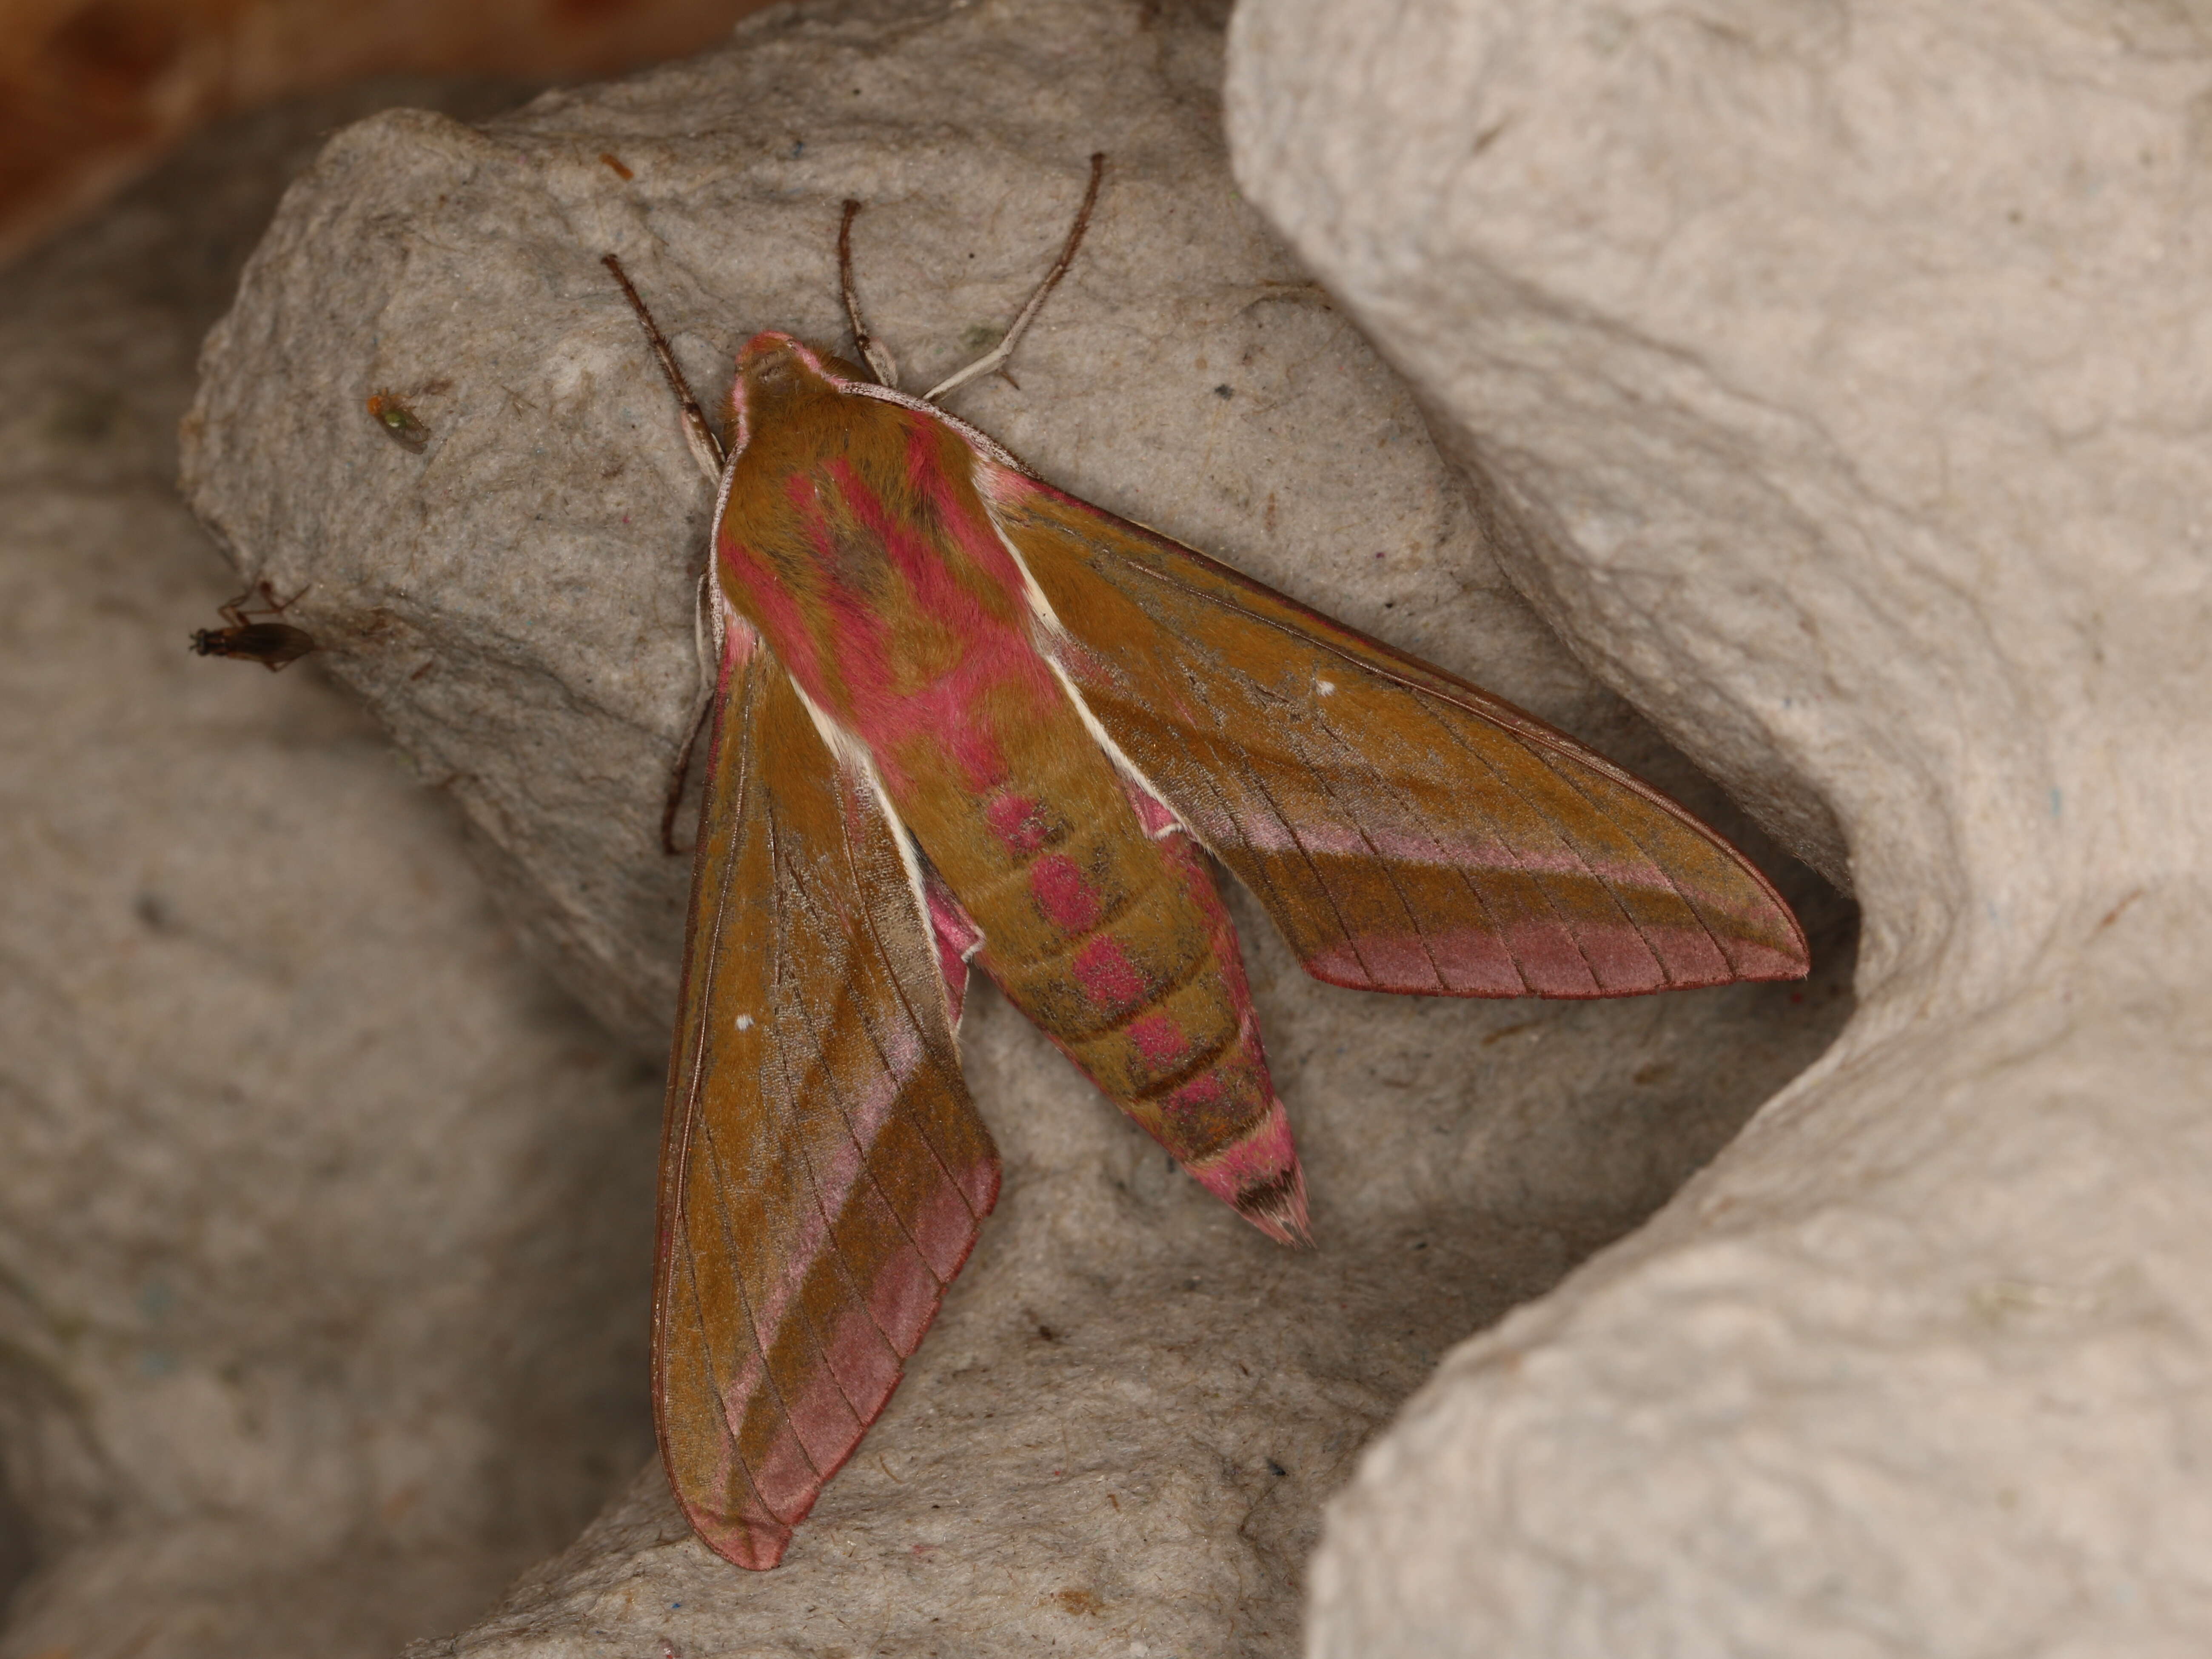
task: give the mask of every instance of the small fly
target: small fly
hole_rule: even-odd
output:
[[[269,584],[264,580],[219,607],[227,626],[219,629],[197,629],[191,638],[191,649],[199,655],[243,659],[257,662],[276,672],[317,647],[313,635],[295,626],[276,620],[301,596],[298,592],[285,601],[276,602]],[[246,608],[246,603],[258,592],[264,603],[259,607]]]

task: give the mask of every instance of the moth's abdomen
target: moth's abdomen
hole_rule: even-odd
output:
[[[1288,1240],[1304,1230],[1303,1188],[1285,1118],[1271,1085],[1233,928],[1202,860],[1182,834],[1148,835],[1121,777],[1070,707],[1018,740],[1008,784],[981,799],[936,791],[901,808],[923,848],[985,936],[977,965],[1108,1095],[1208,1187],[1273,1236]]]

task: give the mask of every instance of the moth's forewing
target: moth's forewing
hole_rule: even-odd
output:
[[[654,1329],[656,1412],[664,1458],[679,1503],[711,1548],[741,1566],[772,1567],[823,1486],[884,1407],[997,1195],[997,1157],[963,1085],[939,959],[890,826],[854,774],[841,770],[775,659],[742,623],[732,619],[696,860],[689,941],[664,1139]]]
[[[1739,852],[1682,808],[1577,742],[1500,700],[1312,611],[1213,560],[1008,469],[994,467],[983,493],[1071,638],[1063,663],[1107,732],[1205,843],[1255,894],[1317,978],[1359,988],[1450,995],[1593,997],[1803,975],[1809,960],[1802,929],[1771,884]]]

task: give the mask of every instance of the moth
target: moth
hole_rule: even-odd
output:
[[[995,1200],[1000,1164],[963,1086],[956,1038],[968,976],[977,969],[1195,1178],[1275,1241],[1305,1237],[1306,1193],[1287,1118],[1272,1085],[1235,935],[1200,850],[1249,887],[1313,975],[1336,986],[1428,995],[1589,998],[1803,975],[1808,947],[1789,907],[1745,857],[1674,802],[1565,735],[1473,685],[1329,619],[1188,548],[1059,491],[938,400],[1004,362],[1076,255],[1101,188],[1103,155],[1059,257],[995,350],[921,398],[899,391],[895,362],[864,325],[852,281],[850,201],[838,237],[841,283],[861,367],[777,331],[757,334],[738,356],[723,447],[617,258],[606,256],[678,401],[688,439],[719,489],[704,600],[714,647],[709,744],[662,1148],[653,1335],[655,1416],[672,1487],[700,1537],[737,1565],[768,1569],[890,1397]]]
[[[195,654],[241,659],[258,662],[274,673],[317,647],[313,636],[298,627],[276,620],[255,622],[252,617],[279,618],[300,596],[278,603],[265,580],[218,607],[227,626],[220,629],[196,629],[190,642]],[[260,607],[244,608],[258,592],[264,603]]]

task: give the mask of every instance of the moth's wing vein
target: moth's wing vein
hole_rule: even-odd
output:
[[[1178,578],[1173,571],[1143,564],[1134,571],[1199,602],[1218,605],[1256,625],[1269,629],[1301,647],[1330,653],[1345,665],[1350,684],[1375,679],[1407,695],[1416,709],[1505,795],[1516,799],[1550,829],[1558,850],[1573,861],[1594,886],[1609,893],[1613,884],[1590,863],[1566,826],[1504,771],[1498,756],[1471,740],[1455,722],[1440,717],[1431,701],[1486,720],[1488,714],[1438,697],[1427,687],[1378,672],[1328,641]],[[1559,907],[1557,896],[1528,855],[1530,851],[1478,796],[1455,802],[1462,815],[1479,815],[1489,827],[1498,860],[1490,868],[1517,870],[1528,877],[1532,895],[1551,917],[1559,937],[1575,949],[1593,987],[1604,982],[1582,930]],[[1327,770],[1316,766],[1313,780],[1338,802],[1344,823],[1359,830],[1382,877],[1391,883],[1440,987],[1449,987],[1450,978],[1438,961],[1421,912],[1396,874],[1397,860],[1383,857],[1376,846],[1360,803],[1329,784]],[[1413,791],[1394,786],[1357,742],[1330,720],[1324,707],[1316,721],[1340,745],[1346,770],[1363,772],[1377,782],[1376,797],[1389,799],[1422,829],[1438,852],[1449,854],[1453,839],[1422,809]],[[1502,937],[1506,930],[1470,868],[1448,856],[1439,860],[1486,919],[1489,931]],[[1615,898],[1615,914],[1642,939],[1643,929]],[[1510,959],[1523,989],[1531,989],[1516,956]],[[1358,954],[1358,933],[1346,927],[1347,943]]]
[[[1068,641],[1064,665],[1102,724],[1208,845],[1260,897],[1316,975],[1343,983],[1458,994],[1589,996],[1802,974],[1802,933],[1762,874],[1678,805],[1579,744],[1490,695],[1309,611],[1210,559],[1023,477],[995,475],[986,497]],[[1299,781],[1292,799],[1275,789],[1276,773]]]
[[[1397,874],[1394,861],[1382,859],[1369,829],[1363,823],[1360,831],[1368,846],[1376,853],[1378,866],[1390,881],[1405,911],[1419,933],[1438,987],[1449,986],[1450,978],[1421,924],[1420,908]],[[1502,936],[1505,930],[1490,896],[1484,892],[1473,871],[1445,859],[1439,863],[1451,872],[1474,906],[1482,914],[1490,932]],[[1388,784],[1354,739],[1339,729],[1324,710],[1317,716],[1316,726],[1340,750],[1345,769],[1365,770]],[[1449,850],[1449,838],[1408,792],[1396,791],[1400,805],[1410,817],[1416,818],[1439,854]],[[1463,803],[1465,811],[1480,814],[1491,829],[1492,839],[1518,861],[1510,838],[1480,801]],[[1346,800],[1344,809],[1348,817],[1357,816],[1357,805]]]
[[[803,1088],[792,1074],[791,1021],[782,1017],[786,1007],[800,1000],[801,994],[785,972],[793,952],[782,947],[795,931],[783,923],[787,907],[804,910],[807,906],[804,874],[781,855],[781,840],[771,827],[769,832],[778,844],[770,861],[777,874],[772,896],[778,921],[772,934],[779,947],[775,954],[780,993],[773,999],[763,1039],[774,1055],[792,1150],[789,1164],[802,1176],[813,1212],[831,1246],[818,1259],[847,1285],[849,1300],[866,1309],[865,1290],[855,1279],[838,1230],[842,1218],[828,1200],[818,1164],[820,1150],[804,1132],[804,1120],[795,1103],[804,1097]],[[871,1419],[872,1412],[854,1399],[843,1375],[830,1358],[835,1334],[822,1331],[811,1309],[802,1297],[797,1304],[826,1370],[861,1427]],[[813,1030],[803,1006],[799,1011],[799,1030]],[[896,1353],[886,1335],[885,1352]]]
[[[1162,562],[1131,566],[1133,573],[1204,604],[1218,605],[1399,688],[1419,706],[1441,705],[1516,739],[1528,757],[1590,805],[1595,815],[1637,846],[1650,869],[1693,917],[1717,955],[1733,966],[1735,958],[1708,913],[1711,898],[1686,889],[1671,860],[1654,850],[1648,842],[1667,833],[1703,843],[1705,851],[1723,853],[1749,878],[1786,927],[1794,947],[1783,952],[1802,960],[1805,946],[1795,920],[1760,873],[1678,805],[1620,767],[1503,701],[1325,618],[1318,618],[1364,649],[1356,653],[1340,642],[1219,593]],[[1143,532],[1187,556],[1203,575],[1255,591],[1295,614],[1304,608],[1201,554]],[[1652,810],[1647,822],[1613,809],[1597,793],[1600,782],[1624,791]],[[1453,720],[1438,720],[1457,744],[1495,773],[1495,758]],[[1668,959],[1625,902],[1622,912],[1662,967]],[[1611,890],[1617,886],[1574,849],[1592,877]],[[1571,840],[1571,826],[1559,824],[1561,831]],[[1789,977],[1761,973],[1743,977]]]
[[[1212,730],[1201,729],[1195,722],[1176,722],[1167,726],[1167,740],[1176,744],[1189,763],[1187,772],[1178,772],[1209,793],[1217,812],[1199,816],[1237,825],[1251,839],[1248,821],[1254,815],[1242,811],[1221,790],[1217,781],[1225,775],[1235,774],[1251,789],[1317,884],[1322,884],[1318,868],[1296,822],[1237,746],[1220,736],[1229,723],[1222,716],[1222,705],[1214,692],[1212,676],[1193,672],[1190,664],[1174,665],[1181,673],[1184,690],[1213,714]]]
[[[1344,913],[1341,897],[1328,878],[1306,832],[1269,787],[1263,770],[1231,746],[1216,743],[1217,769],[1234,768],[1249,788],[1260,795],[1296,850],[1317,892],[1331,911],[1340,933],[1369,974],[1372,972],[1362,952],[1358,933]],[[1308,768],[1310,782],[1338,806],[1342,822],[1356,832],[1373,864],[1398,899],[1403,913],[1418,931],[1419,913],[1388,860],[1383,859],[1358,811],[1320,768]],[[1247,687],[1252,701],[1263,703],[1266,700],[1248,674],[1226,668],[1220,677]],[[1438,986],[1448,981],[1430,952],[1431,971]],[[1203,685],[1194,686],[1199,696],[1206,695]],[[1216,712],[1217,726],[1226,726]]]
[[[695,876],[695,908],[664,1180],[664,1239],[656,1320],[656,1394],[672,1481],[699,1533],[716,1551],[748,1567],[773,1565],[800,1519],[887,1401],[976,1231],[976,1209],[939,1144],[968,1147],[995,1191],[995,1155],[966,1097],[941,1000],[925,1007],[908,982],[927,939],[906,892],[890,824],[852,813],[834,761],[777,663],[755,641],[733,647],[738,672],[726,677]]]
[[[861,917],[877,954],[887,966],[892,990],[908,1027],[923,1036],[921,1066],[961,1088],[956,1036],[945,1023],[945,1042],[938,1042],[941,1000],[919,1001],[907,980],[916,966],[912,961],[914,938],[902,943],[888,934],[876,903],[864,904]],[[906,832],[879,793],[872,787],[881,819],[868,819],[849,788],[841,795],[846,818],[842,852],[857,891],[881,890],[883,872],[867,871],[856,836],[872,827],[894,838]],[[978,1223],[989,1206],[978,1210],[958,1176],[953,1158],[947,1155],[927,1114],[917,1112],[909,1120],[950,1185],[961,1194],[972,1218]],[[917,937],[926,942],[927,959],[921,970],[936,975],[932,921],[903,878],[896,888],[915,907],[912,917]]]

